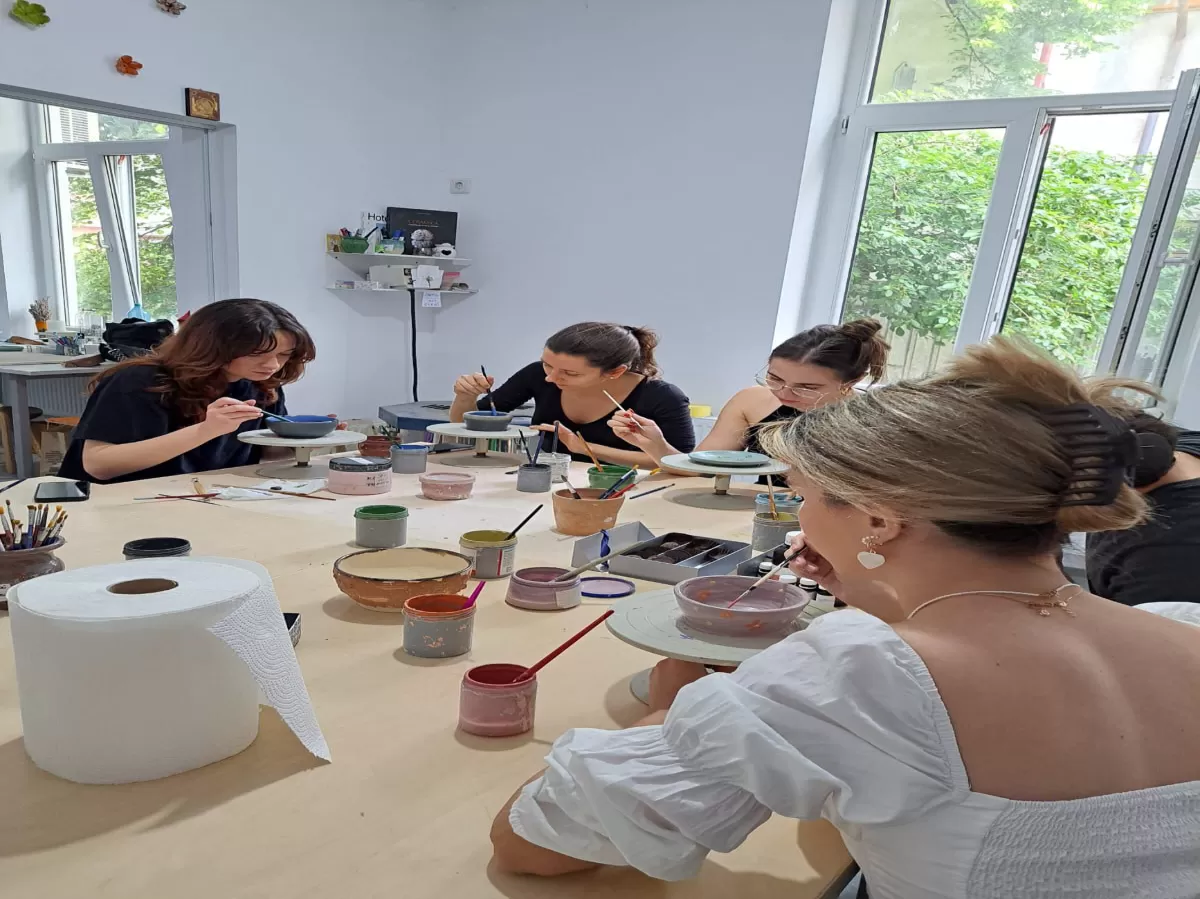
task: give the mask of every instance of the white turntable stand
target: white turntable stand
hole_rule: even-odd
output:
[[[831,605],[810,603],[789,629],[762,636],[742,637],[723,637],[692,628],[684,622],[672,590],[665,589],[640,593],[612,604],[613,614],[605,622],[610,632],[624,642],[657,655],[710,666],[735,667],[765,649],[807,626],[812,620],[832,610]],[[644,703],[649,701],[649,669],[634,676],[630,684],[631,694]]]
[[[335,430],[320,438],[283,438],[268,429],[259,429],[238,434],[239,441],[252,445],[294,448],[296,461],[290,465],[267,465],[256,472],[265,477],[302,480],[327,476],[326,465],[313,465],[311,459],[313,452],[318,449],[336,447],[355,447],[367,440],[367,435],[356,432]]]
[[[774,460],[769,463],[752,467],[721,466],[700,464],[690,460],[688,454],[677,454],[664,457],[660,463],[663,468],[689,474],[714,476],[714,493],[719,496],[727,495],[733,475],[742,475],[755,477],[784,474],[788,471],[788,465]]]
[[[428,425],[427,430],[432,433],[443,436],[464,439],[471,439],[475,440],[475,457],[486,457],[488,452],[488,444],[490,440],[504,439],[515,440],[523,435],[527,440],[532,436],[535,440],[539,432],[531,428],[511,426],[504,430],[492,431],[485,431],[470,429],[463,423],[452,422]]]

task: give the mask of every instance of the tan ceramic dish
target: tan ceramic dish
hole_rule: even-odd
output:
[[[355,552],[339,558],[334,564],[334,579],[340,589],[355,602],[368,609],[402,613],[404,602],[415,596],[459,593],[466,585],[473,562],[465,556],[448,550],[416,547],[399,547]]]

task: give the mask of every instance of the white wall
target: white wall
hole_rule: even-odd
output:
[[[455,61],[440,68],[449,79],[442,177],[471,177],[472,193],[454,198],[461,213],[459,245],[475,262],[464,277],[483,292],[437,313],[423,355],[422,398],[446,397],[454,375],[483,365],[499,376],[537,358],[545,338],[561,325],[596,318],[653,326],[662,333],[661,360],[666,378],[679,384],[695,402],[718,404],[750,381],[764,361],[772,341],[830,0],[503,0],[459,0],[444,7]]]
[[[27,312],[29,305],[44,293],[40,283],[38,245],[35,240],[36,218],[36,193],[33,180],[34,168],[31,157],[30,131],[26,108],[23,102],[0,97],[0,332],[6,337],[14,333],[30,336],[34,329],[33,321]]]
[[[293,411],[360,415],[407,395],[407,309],[394,298],[346,301],[323,287],[337,275],[324,258],[323,234],[358,220],[360,211],[392,205],[432,204],[446,191],[432,192],[436,140],[423,139],[411,123],[445,114],[432,100],[432,73],[445,70],[431,48],[444,49],[438,24],[417,0],[358,0],[338,5],[316,0],[283,2],[220,0],[192,3],[179,19],[159,12],[151,0],[58,0],[49,6],[52,23],[33,32],[0,15],[0,83],[181,114],[185,86],[220,92],[223,119],[237,125],[241,293],[279,302],[296,313],[318,341],[319,360],[290,392]],[[127,52],[145,65],[138,78],[121,76],[112,69],[115,57]],[[388,77],[395,87],[373,88],[372,71]],[[430,50],[409,49],[426,40]]]

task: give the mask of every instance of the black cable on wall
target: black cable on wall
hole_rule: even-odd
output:
[[[418,369],[417,346],[417,318],[416,289],[409,289],[410,297],[411,354],[412,376],[412,401],[415,403],[419,402],[418,395]]]

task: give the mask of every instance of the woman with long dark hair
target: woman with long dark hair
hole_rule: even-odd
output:
[[[262,449],[239,442],[237,433],[251,429],[265,411],[285,415],[283,386],[297,380],[316,353],[312,339],[291,313],[276,304],[256,299],[232,299],[216,302],[195,311],[176,333],[147,355],[121,363],[98,377],[60,469],[61,477],[107,483],[190,473],[257,463]]]
[[[608,323],[584,322],[559,330],[546,341],[541,360],[525,367],[492,392],[491,400],[499,412],[512,411],[532,399],[535,405],[532,421],[534,428],[552,432],[555,420],[561,422],[560,442],[579,461],[587,461],[589,449],[600,461],[626,465],[647,465],[651,459],[616,436],[609,424],[618,411],[614,400],[647,421],[685,452],[695,445],[688,398],[678,387],[660,379],[654,353],[659,338],[649,329]],[[489,399],[484,395],[495,382],[481,373],[460,376],[454,386],[455,397],[450,414],[451,421],[461,421],[466,411],[490,409]]]

